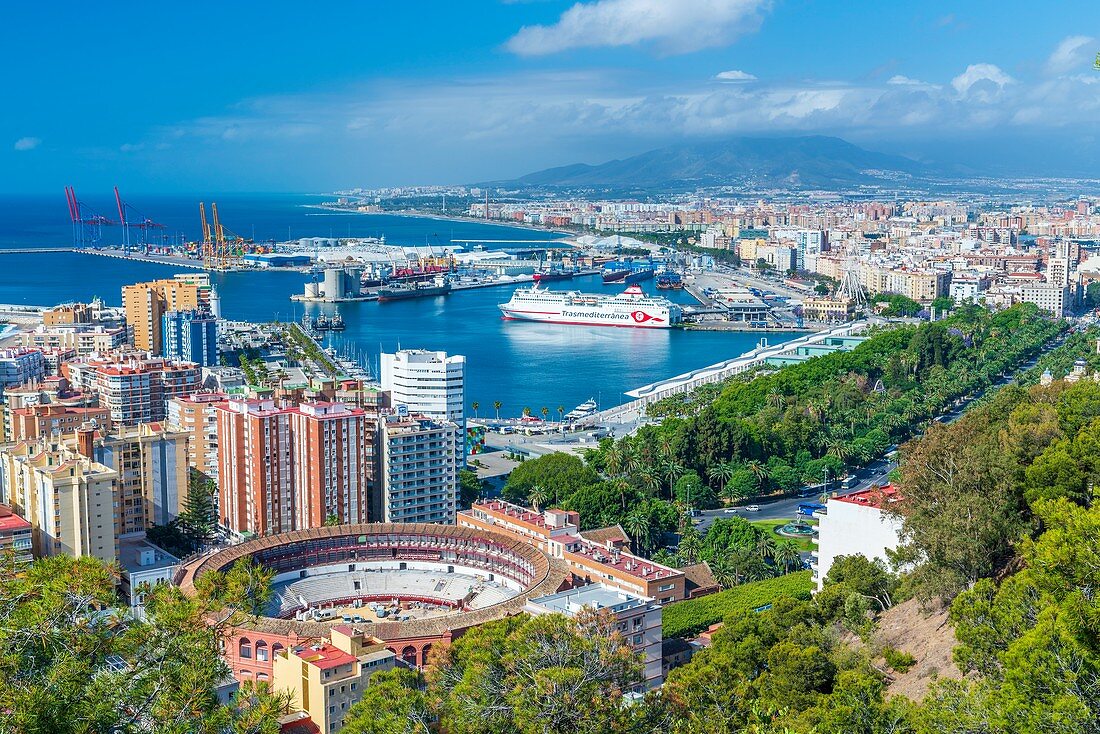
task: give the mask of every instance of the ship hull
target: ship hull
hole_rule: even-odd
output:
[[[451,290],[450,286],[440,288],[421,288],[396,291],[390,291],[380,290],[378,294],[378,301],[382,302],[447,295]]]
[[[511,320],[566,325],[595,326],[605,326],[625,328],[666,329],[672,327],[666,315],[654,317],[646,313],[639,316],[629,313],[609,315],[591,316],[561,312],[536,312],[501,307],[502,317],[506,320]]]
[[[602,282],[605,284],[620,284],[625,280],[629,273],[627,270],[606,272],[604,272],[602,276]]]

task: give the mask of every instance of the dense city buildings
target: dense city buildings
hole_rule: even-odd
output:
[[[185,274],[166,279],[124,286],[122,290],[122,299],[127,323],[133,334],[134,348],[157,355],[163,354],[163,316],[170,311],[192,311],[203,305],[210,307],[210,287],[208,274]]]
[[[0,489],[3,495],[2,500],[31,525],[35,557],[66,555],[77,557],[91,556],[112,564],[118,555],[118,472],[93,460],[86,445],[85,453],[54,438],[20,442],[0,449]]]
[[[62,370],[76,388],[94,392],[99,398],[100,405],[108,409],[113,423],[121,425],[134,425],[165,420],[167,410],[167,400],[195,392],[202,385],[202,370],[197,364],[186,362],[175,362],[161,358],[133,355],[114,359],[85,358],[67,363]]]
[[[218,365],[217,336],[217,319],[208,311],[201,309],[180,311],[172,310],[162,316],[162,356],[175,360],[194,363],[203,367]]]
[[[187,448],[188,434],[169,430],[161,423],[153,422],[134,426],[120,425],[109,431],[97,431],[88,424],[76,430],[76,442],[89,441],[92,448],[90,455],[95,461],[116,471],[118,475],[118,536],[144,532],[154,525],[167,525],[180,515],[187,498],[189,470]]]
[[[43,353],[40,349],[28,348],[14,348],[10,349],[0,349],[0,389],[10,386],[17,386],[35,382],[42,379],[46,374],[46,365]]]
[[[457,506],[457,473],[460,467],[455,445],[459,427],[453,423],[416,415],[389,415],[381,422],[379,433],[381,465],[381,515],[377,520],[389,523],[412,522],[437,523],[454,523]]]
[[[189,466],[209,479],[218,480],[218,436],[216,406],[228,399],[228,394],[216,392],[200,392],[171,398],[167,404],[166,424],[173,430],[183,432],[188,435],[187,445]]]
[[[456,459],[461,467],[465,465],[465,357],[440,351],[418,350],[401,350],[394,353],[382,353],[381,358],[381,387],[389,396],[389,405],[394,408],[402,406],[411,414],[420,414],[436,420],[454,423],[459,429],[456,438]]]
[[[0,557],[10,552],[16,569],[20,568],[33,561],[33,533],[31,524],[21,517],[13,512],[10,506],[0,503]]]
[[[46,403],[11,409],[9,412],[7,440],[14,442],[73,433],[81,426],[87,423],[95,425],[105,430],[109,430],[111,425],[109,412],[106,408],[78,406],[59,403]]]
[[[377,420],[374,414],[338,403],[312,402],[291,406],[280,406],[270,399],[232,398],[214,407],[218,438],[218,478],[221,523],[236,537],[259,536],[320,526],[331,518],[340,523],[366,523],[371,494],[375,485],[374,457]]]
[[[25,347],[43,350],[73,350],[78,355],[104,353],[122,349],[128,344],[129,330],[122,326],[109,326],[79,323],[72,325],[38,326],[34,330],[21,332],[19,336],[20,344]]]

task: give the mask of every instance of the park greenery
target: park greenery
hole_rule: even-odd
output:
[[[55,556],[38,560],[16,574],[6,562],[0,580],[0,734],[277,734],[279,717],[290,702],[285,696],[273,694],[263,683],[245,683],[227,706],[219,700],[218,691],[231,672],[219,653],[230,625],[247,617],[268,591],[269,574],[241,564],[224,574],[210,573],[199,579],[197,593],[189,598],[171,585],[158,585],[149,589],[143,621],[117,610],[116,570],[91,557]]]
[[[693,471],[719,499],[733,502],[821,483],[880,456],[887,448],[909,438],[961,400],[984,392],[1003,374],[1035,355],[1064,328],[1063,323],[1040,318],[1034,305],[1023,304],[994,314],[978,306],[962,306],[943,321],[878,330],[853,350],[826,355],[770,372],[762,372],[659,401],[648,407],[651,416],[664,418],[660,425],[644,426],[635,436],[604,444],[588,461],[595,469],[629,467],[633,483],[648,488],[654,496]]]
[[[779,598],[809,599],[811,587],[810,571],[805,571],[776,578],[751,582],[713,594],[673,603],[665,606],[662,611],[662,627],[664,638],[688,637],[694,635],[723,620],[765,607]]]

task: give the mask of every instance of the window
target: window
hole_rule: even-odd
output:
[[[250,641],[246,638],[242,638],[239,642],[239,648],[238,652],[240,658],[251,659],[252,655],[252,650]]]
[[[261,640],[256,642],[255,649],[256,660],[259,661],[265,662],[269,660],[269,650],[266,642]]]

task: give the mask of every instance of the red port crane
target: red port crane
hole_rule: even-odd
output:
[[[145,246],[149,245],[148,236],[150,230],[161,229],[166,229],[166,225],[155,222],[142,214],[128,203],[121,199],[118,187],[114,186],[114,193],[121,223],[123,230],[123,248],[127,253],[131,244],[130,237],[130,227],[137,228],[140,234],[140,245]]]
[[[66,198],[73,227],[74,247],[92,247],[99,246],[102,241],[102,228],[106,226],[113,226],[117,223],[108,218],[94,212],[86,205],[78,199],[72,186],[65,186]]]

